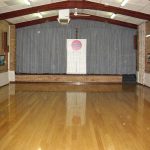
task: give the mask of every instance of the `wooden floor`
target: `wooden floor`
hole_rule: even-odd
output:
[[[76,85],[50,84],[47,83],[43,84],[29,84],[12,84],[0,88],[0,150],[150,150],[150,88],[137,85],[106,84],[104,85]]]

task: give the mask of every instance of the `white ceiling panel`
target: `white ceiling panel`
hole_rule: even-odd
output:
[[[63,1],[66,1],[64,0],[43,0],[45,1],[41,0],[31,0],[32,7],[35,6],[47,4],[52,3]]]
[[[4,7],[8,5],[6,4],[5,3],[0,1],[0,10],[3,6]]]
[[[18,10],[18,5],[12,5],[14,6],[9,6],[9,8],[11,8],[13,10]],[[21,9],[23,9],[27,8],[26,5],[22,4],[21,6],[20,4]]]
[[[150,6],[150,1],[148,0],[129,0],[129,3],[128,1],[127,6],[126,4],[123,8],[136,11],[140,11],[144,13],[145,12],[143,12],[145,7]]]
[[[114,19],[122,21],[128,20],[127,19],[130,17],[122,15],[119,14],[118,13]]]
[[[29,14],[31,15],[27,15],[23,16],[22,20],[23,18],[25,19],[21,21],[23,22],[27,20],[30,21],[35,19],[39,19],[37,15],[35,14]],[[18,18],[19,20],[19,17],[15,17]]]
[[[150,1],[148,0],[129,0],[128,2],[129,4],[138,5],[144,6],[150,4]]]
[[[58,11],[56,10],[52,11],[41,12],[41,13],[44,18],[47,17],[54,16],[58,15]]]
[[[17,17],[15,18],[7,19],[8,22],[15,24],[22,22],[29,21],[29,20],[23,17]]]
[[[107,5],[116,6],[114,7],[119,7],[122,0],[102,0],[102,3]]]
[[[120,6],[120,3],[123,1],[121,0],[87,0],[92,2],[101,3],[107,5]]]
[[[139,25],[146,21],[146,20],[139,19],[131,17],[128,17],[128,19],[123,21],[126,21],[124,22],[133,23]]]
[[[2,6],[4,7],[0,7],[0,13],[9,12],[9,11],[13,11],[13,8],[12,8],[8,6]]]
[[[86,9],[81,12],[83,13],[89,14],[102,17],[111,18],[109,17],[113,14],[110,12],[101,11],[89,10],[90,9]]]
[[[0,13],[3,13],[13,11],[22,9],[26,8],[33,7],[46,4],[57,2],[63,1],[67,1],[65,0],[30,0],[31,2],[31,6],[28,6],[25,2],[25,0],[0,0]]]
[[[139,11],[145,13],[150,14],[150,5],[146,5],[148,6],[142,7],[144,8]]]
[[[143,8],[149,5],[150,5],[150,1],[148,0],[128,0],[128,3],[123,7],[121,7],[121,4],[123,0],[89,0],[87,1],[95,2],[99,3],[108,4],[112,6],[119,7],[131,10],[137,11],[141,10],[139,11],[144,11],[144,9]]]
[[[23,0],[22,1],[18,0],[5,0],[4,3],[9,6],[18,5],[20,5],[25,4]]]
[[[141,10],[144,6],[145,8],[145,5],[141,5],[129,3],[123,7],[125,9],[137,11]]]
[[[10,18],[12,19],[7,19],[7,21],[14,24],[23,22],[28,21],[30,21],[40,19],[37,15],[36,13],[32,14],[31,14],[20,17]],[[50,16],[55,16],[59,13],[58,12],[57,10],[53,11],[49,11],[41,12],[41,13],[43,17],[43,18],[52,17]]]

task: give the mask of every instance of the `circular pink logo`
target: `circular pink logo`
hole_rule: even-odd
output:
[[[73,50],[80,50],[82,46],[82,43],[78,40],[74,40],[71,45]]]

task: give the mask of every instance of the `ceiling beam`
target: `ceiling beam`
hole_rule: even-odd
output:
[[[90,15],[91,16],[73,16],[71,13],[71,19],[78,19],[91,20],[103,22],[107,22],[108,23],[117,25],[126,27],[130,28],[137,29],[137,25],[136,24],[128,23],[116,20],[114,20],[107,18]],[[16,28],[19,28],[29,26],[43,23],[51,21],[57,21],[58,16],[54,16],[52,17],[44,18],[36,20],[29,21],[16,24]]]
[[[106,5],[99,3],[92,2],[88,1],[62,1],[64,2],[60,2],[52,3],[44,5],[33,7],[28,8],[14,11],[9,12],[0,14],[0,19],[7,19],[16,17],[30,14],[38,12],[48,11],[52,10],[56,10],[69,8],[69,9],[73,8],[86,9],[100,10],[103,11],[112,12],[118,14],[120,14],[128,16],[137,18],[146,20],[150,20],[150,16],[149,14],[145,14],[140,12],[129,10],[117,7]]]

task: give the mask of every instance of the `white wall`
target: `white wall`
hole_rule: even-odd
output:
[[[150,88],[150,74],[149,73],[145,73],[144,76],[144,85],[149,86]]]
[[[8,85],[10,81],[13,81],[14,83],[15,79],[15,72],[13,71],[8,71],[10,72],[6,72],[0,73],[0,87],[6,85],[7,83]]]
[[[139,76],[139,72],[137,72],[136,76],[137,74],[137,83],[139,83],[147,86],[150,87],[150,74],[148,73],[144,73],[143,75],[143,79],[144,79],[142,84],[140,81]]]
[[[15,71],[9,71],[9,81],[11,82],[15,82]]]
[[[2,72],[4,73],[0,73],[0,86],[3,86],[9,83],[8,72]]]

